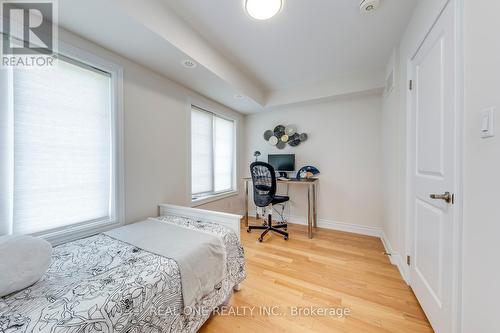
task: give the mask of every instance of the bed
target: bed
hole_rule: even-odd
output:
[[[210,316],[213,310],[227,301],[245,278],[244,253],[239,240],[240,216],[163,204],[159,206],[160,216],[148,221],[178,227],[191,232],[211,234],[220,240],[225,252],[224,277],[207,294],[198,296],[195,303],[187,306],[184,301],[183,285],[179,266],[175,259],[153,253],[115,238],[105,233],[61,245],[54,248],[52,264],[43,278],[29,288],[0,298],[0,332],[51,332],[55,333],[88,332],[196,332]],[[165,235],[166,242],[169,236]]]

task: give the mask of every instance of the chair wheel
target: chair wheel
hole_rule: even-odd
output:
[[[263,242],[263,238],[261,237],[257,240],[259,240],[259,242]]]
[[[284,240],[288,240],[290,238],[288,236],[284,236]]]
[[[247,230],[248,233],[251,233],[251,229],[249,227]]]

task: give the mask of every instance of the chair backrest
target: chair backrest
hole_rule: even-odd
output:
[[[273,167],[270,164],[262,162],[255,162],[250,165],[250,170],[253,182],[253,196],[255,205],[259,207],[266,207],[271,204],[275,196],[277,187],[275,171]]]

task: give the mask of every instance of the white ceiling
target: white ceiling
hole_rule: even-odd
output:
[[[382,0],[381,9],[370,15],[360,15],[357,5],[360,0],[287,0],[279,15],[267,21],[256,21],[247,16],[243,8],[244,0],[149,0],[145,1],[127,0],[59,0],[59,22],[62,27],[139,63],[231,108],[246,113],[257,112],[265,109],[353,94],[380,92],[384,82],[384,68],[408,21],[417,0]],[[186,58],[194,59],[199,65],[194,69],[185,69],[179,63]],[[235,94],[245,95],[245,99],[234,99]]]
[[[257,80],[267,91],[280,90],[334,80],[337,77],[384,69],[393,48],[398,42],[417,0],[382,0],[380,8],[368,16],[361,14],[358,5],[361,0],[284,0],[284,6],[278,15],[268,21],[258,21],[250,18],[244,11],[244,0],[164,0],[180,16],[212,45],[246,73]]]
[[[167,36],[162,35],[163,30],[179,32],[184,28],[173,19],[168,17],[170,14],[161,1],[150,0],[143,2],[132,0],[59,0],[59,22],[60,26],[72,32],[170,78],[184,86],[196,91],[233,109],[245,112],[261,108],[263,97],[255,96],[241,100],[234,99],[234,95],[244,90],[246,95],[250,95],[247,91],[252,91],[251,82],[241,90],[234,80],[229,79],[207,68],[195,57],[200,64],[194,69],[187,69],[181,66],[181,61],[195,56],[183,51],[179,46],[172,43]],[[142,12],[138,9],[149,10],[172,25],[171,27],[153,26],[147,24],[155,21],[152,13],[146,11]],[[210,49],[199,49],[205,55],[210,53]],[[191,44],[196,44],[192,38],[186,38]],[[227,69],[234,77],[235,69]]]

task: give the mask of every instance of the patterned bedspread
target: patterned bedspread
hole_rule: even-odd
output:
[[[222,236],[227,252],[227,277],[207,295],[194,308],[187,308],[183,305],[181,280],[178,266],[174,260],[156,255],[119,241],[102,234],[54,247],[52,264],[43,278],[31,287],[0,299],[0,332],[51,332],[55,333],[86,332],[196,332],[206,320],[214,309],[225,301],[231,295],[233,287],[245,279],[244,255],[236,234],[219,225],[170,216],[157,218],[166,223],[175,223],[189,228],[200,229]]]

